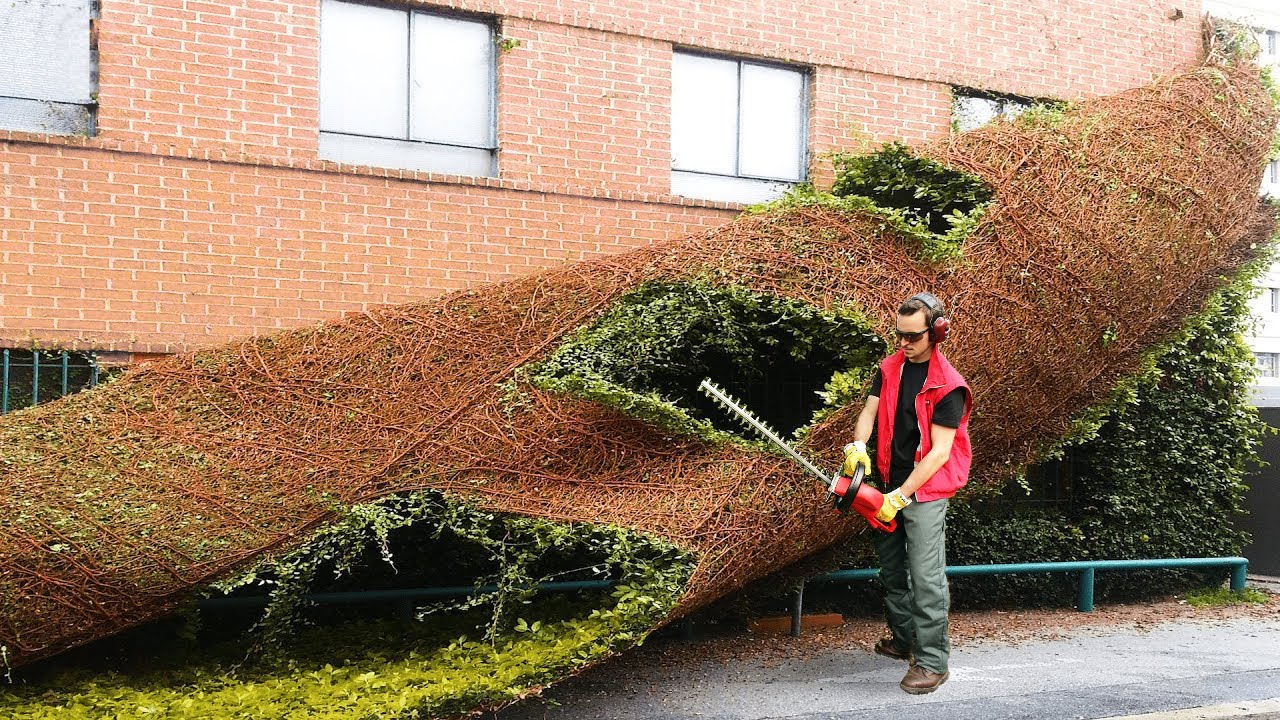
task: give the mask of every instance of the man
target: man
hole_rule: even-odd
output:
[[[854,442],[845,447],[844,474],[851,477],[859,464],[869,478],[870,460],[865,447],[875,428],[878,474],[888,491],[877,517],[885,523],[897,516],[898,524],[894,533],[874,533],[874,543],[881,567],[880,578],[885,590],[886,614],[891,635],[876,643],[876,653],[909,662],[909,669],[899,686],[910,694],[930,693],[948,679],[949,642],[948,633],[949,590],[945,570],[945,517],[948,500],[967,480],[972,455],[967,429],[973,397],[965,381],[938,350],[937,344],[945,339],[949,322],[939,299],[922,292],[903,303],[898,311],[896,331],[898,350],[881,363],[854,429]]]

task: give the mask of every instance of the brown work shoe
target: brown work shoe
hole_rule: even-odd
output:
[[[900,684],[901,689],[910,694],[924,694],[932,692],[947,680],[950,672],[936,673],[923,668],[918,665],[912,664]]]
[[[874,652],[892,659],[906,661],[910,663],[914,661],[910,652],[899,649],[891,637],[883,637],[874,645]]]

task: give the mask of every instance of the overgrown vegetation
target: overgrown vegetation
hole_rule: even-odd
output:
[[[671,430],[712,439],[726,439],[722,432],[736,432],[738,427],[696,389],[706,376],[742,399],[759,414],[786,434],[808,424],[820,410],[844,399],[837,388],[875,364],[885,351],[884,341],[871,330],[868,320],[858,315],[830,313],[796,301],[755,293],[740,287],[693,283],[679,284],[649,283],[624,296],[597,322],[575,333],[545,361],[527,369],[528,378],[537,387],[596,400]]]
[[[1245,474],[1256,461],[1257,448],[1267,428],[1247,399],[1255,370],[1253,355],[1243,339],[1255,277],[1265,265],[1260,261],[1246,268],[1171,340],[1152,352],[1150,368],[1133,381],[1130,392],[1121,392],[1097,423],[1081,423],[1082,432],[1063,445],[1071,453],[1073,483],[1068,501],[1057,505],[1018,502],[1027,490],[1015,483],[998,495],[974,492],[960,496],[949,514],[949,563],[958,564],[1064,560],[1239,555],[1247,536],[1232,524],[1244,511]],[[1059,574],[956,578],[953,582],[957,602],[1069,603],[1074,596],[1075,577]],[[1098,576],[1099,598],[1132,596],[1183,589],[1203,583],[1204,571],[1120,572]]]
[[[882,219],[888,228],[918,242],[922,259],[941,264],[959,258],[965,241],[983,215],[993,196],[992,190],[979,177],[949,168],[935,161],[917,155],[902,143],[894,142],[885,145],[874,153],[856,155],[836,153],[832,157],[837,176],[830,192],[821,192],[808,185],[798,186],[778,200],[751,207],[749,213],[766,213],[789,207],[814,205],[872,214]]]
[[[954,217],[969,214],[992,200],[992,191],[982,180],[972,175],[957,171],[915,154],[901,142],[886,144],[879,152],[861,155],[837,155],[834,159],[837,176],[831,193],[838,197],[859,196],[866,197],[884,207],[901,209],[909,221],[918,222],[935,234],[946,234],[956,223]]]
[[[270,588],[270,606],[251,634],[227,631],[228,617],[205,623],[204,643],[191,644],[192,627],[158,643],[164,633],[151,627],[127,646],[148,648],[133,658],[112,640],[80,654],[97,659],[79,667],[65,660],[25,670],[16,685],[0,686],[0,706],[6,717],[36,719],[149,717],[370,718],[446,716],[509,702],[642,639],[668,612],[685,587],[693,559],[668,543],[614,527],[558,524],[544,520],[487,513],[437,493],[423,492],[354,507],[297,550],[263,563],[220,589],[235,595]],[[450,603],[425,608],[412,623],[377,619],[377,609],[346,612],[310,607],[306,594],[316,590],[434,585],[455,578],[497,588]],[[535,590],[540,581],[587,578],[613,578],[610,589],[553,596]]]

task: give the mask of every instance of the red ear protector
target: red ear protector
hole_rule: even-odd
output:
[[[949,320],[945,315],[941,302],[931,294],[924,291],[913,296],[910,300],[920,300],[928,309],[928,325],[929,339],[934,343],[942,343],[946,338],[949,326]]]

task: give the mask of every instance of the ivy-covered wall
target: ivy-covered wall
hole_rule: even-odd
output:
[[[1255,362],[1242,334],[1250,320],[1248,302],[1259,266],[1254,264],[1211,300],[1202,314],[1192,319],[1181,333],[1153,353],[1153,365],[1120,394],[1098,428],[1066,442],[1062,451],[1071,457],[1069,493],[1062,503],[1029,502],[1030,487],[1023,481],[995,491],[965,493],[953,505],[949,520],[949,563],[958,564],[1097,559],[1239,555],[1248,538],[1234,526],[1244,511],[1245,476],[1253,465],[1266,426],[1248,400]],[[953,579],[954,596],[959,604],[989,602],[993,598],[1037,604],[1071,604],[1076,580],[1068,575]],[[1173,590],[1206,580],[1203,572],[1100,573],[1098,597],[1120,597]]]

